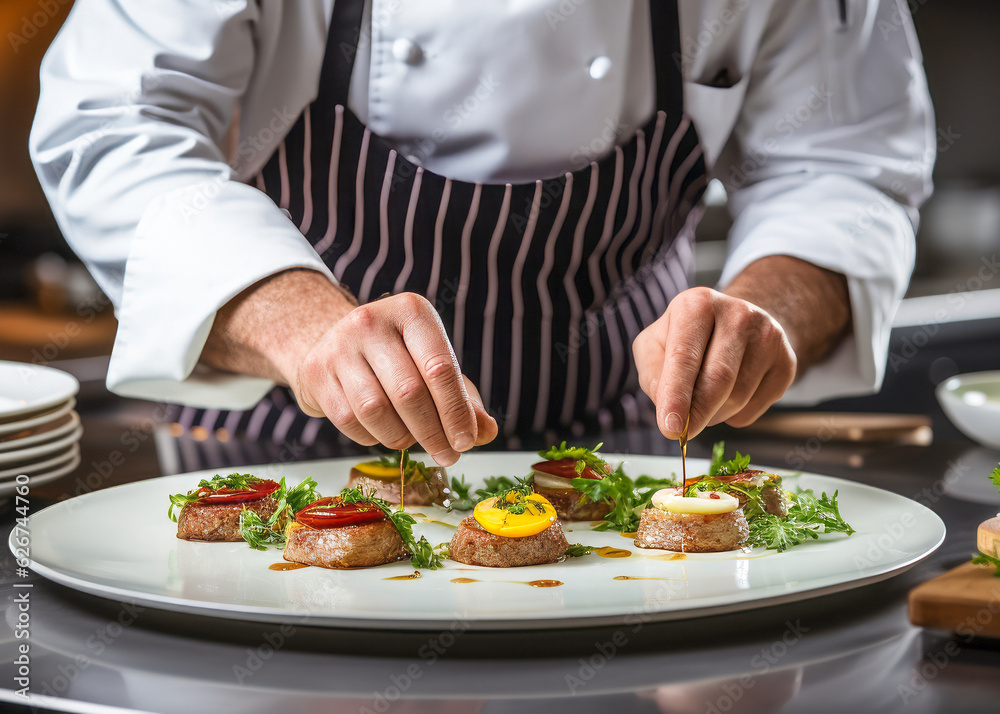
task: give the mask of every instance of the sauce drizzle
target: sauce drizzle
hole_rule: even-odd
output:
[[[451,579],[450,583],[463,584],[483,582],[497,582],[517,584],[524,584],[532,587],[541,588],[558,587],[563,585],[563,582],[556,580],[513,581],[499,580],[501,581],[483,581],[471,578],[460,577]]]
[[[617,581],[640,580],[659,580],[670,581],[681,580],[683,579],[673,578],[651,577],[627,576],[616,576],[612,579]]]
[[[279,563],[274,563],[268,566],[270,570],[279,571],[287,571],[310,567],[309,565],[295,562],[277,562]]]
[[[415,571],[411,574],[389,577],[381,579],[384,580],[389,581],[406,580],[411,580],[420,579],[422,576],[420,571]]]
[[[601,557],[606,558],[626,558],[632,555],[631,551],[624,549],[620,549],[608,546],[594,548],[594,552]]]

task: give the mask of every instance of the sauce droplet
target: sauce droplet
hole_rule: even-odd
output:
[[[423,521],[425,523],[434,523],[445,526],[451,528],[456,529],[459,527],[456,525],[436,520],[424,518]]]
[[[613,579],[617,581],[638,580],[680,580],[675,578],[648,577],[630,576],[615,576]]]
[[[287,571],[310,567],[309,565],[301,563],[291,562],[280,562],[269,565],[269,569],[276,571]]]
[[[638,535],[637,532],[620,532],[619,534],[620,536],[628,538],[633,539]]]
[[[601,557],[608,558],[626,558],[632,555],[631,551],[624,549],[620,549],[608,546],[595,548],[594,552]]]
[[[563,585],[562,581],[554,580],[515,581],[482,581],[470,578],[460,577],[449,580],[451,583],[462,584],[482,582],[498,582],[516,584],[523,584],[539,588],[557,587]]]
[[[395,576],[382,579],[384,580],[413,580],[422,578],[420,571],[414,571],[413,573],[405,575]]]

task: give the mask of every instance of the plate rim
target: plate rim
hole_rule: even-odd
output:
[[[73,472],[82,462],[82,454],[78,452],[66,463],[50,471],[39,474],[30,474],[29,478],[32,484],[44,484],[65,476]],[[17,485],[15,479],[10,479],[0,482],[0,499],[7,498],[14,494],[14,490]]]
[[[62,453],[35,464],[31,464],[25,465],[33,470],[25,471],[21,467],[17,467],[6,469],[0,469],[0,482],[4,482],[12,480],[21,475],[36,476],[34,475],[44,476],[49,471],[59,467],[74,456],[80,456],[80,450],[79,442],[76,441],[71,443],[67,449]],[[35,474],[34,469],[41,469],[40,473]]]
[[[834,480],[864,491],[872,491],[902,499],[919,508],[940,527],[933,545],[886,570],[864,576],[827,584],[820,584],[766,597],[747,596],[735,601],[732,594],[723,595],[729,602],[707,605],[705,599],[693,601],[690,607],[681,606],[666,610],[643,609],[644,620],[660,622],[756,609],[814,598],[862,587],[888,579],[908,570],[937,551],[947,537],[947,527],[939,515],[919,502],[888,490],[834,476],[770,467],[764,467],[786,477],[806,475]],[[475,631],[507,631],[529,624],[540,629],[559,629],[620,624],[635,615],[634,608],[627,608],[616,614],[577,614],[567,617],[553,617],[551,613],[526,613],[517,617],[488,618],[463,616],[462,612],[453,612],[444,620],[422,612],[419,618],[402,613],[395,617],[343,616],[311,614],[305,625],[346,629],[428,631],[450,626],[459,618]],[[55,582],[92,595],[121,602],[132,602],[174,612],[262,623],[283,623],[302,615],[290,612],[278,612],[275,608],[191,600],[187,598],[147,593],[111,585],[97,584],[29,558],[29,565],[35,572]],[[157,479],[146,479],[82,494],[70,500],[93,498],[106,491],[135,485]],[[645,454],[605,454],[609,457],[675,459],[679,457]],[[339,457],[308,462],[318,467],[354,457]],[[202,476],[211,469],[169,476]],[[16,525],[8,537],[8,546],[13,552]],[[64,505],[66,501],[50,505],[30,517]],[[709,463],[707,459],[689,459],[689,464]],[[528,455],[534,452],[502,452],[513,455]]]
[[[44,444],[62,437],[71,432],[76,428],[82,425],[82,420],[76,411],[71,410],[65,414],[52,420],[53,421],[64,418],[68,419],[66,423],[52,430],[30,435],[11,441],[4,442],[0,440],[0,455],[17,450],[22,447]]]
[[[46,365],[40,365],[28,362],[21,362],[6,360],[0,362],[0,372],[18,369],[27,369],[42,374],[49,375],[52,379],[59,380],[65,379],[69,381],[65,388],[48,396],[26,404],[19,408],[4,409],[0,406],[0,420],[16,417],[45,409],[62,403],[77,395],[80,389],[80,383],[72,374]]]
[[[77,403],[75,397],[71,397],[66,401],[59,404],[53,409],[26,420],[4,423],[0,423],[0,435],[15,433],[20,430],[32,428],[45,424],[66,414],[74,410]]]
[[[24,449],[4,451],[0,452],[0,467],[15,466],[19,463],[20,459],[10,459],[6,457],[20,456],[28,460],[58,452],[80,441],[84,431],[82,425],[77,425],[77,427],[68,433],[60,436],[52,441],[39,444],[30,445]]]

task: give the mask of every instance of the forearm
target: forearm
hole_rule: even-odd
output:
[[[318,272],[310,270],[291,270],[271,276],[246,289],[219,310],[201,356],[201,361],[209,366],[236,373],[267,378],[285,385],[292,384],[298,367],[305,355],[332,326],[357,305],[352,296]]]
[[[847,280],[844,275],[818,267],[805,261],[787,256],[770,256],[753,262],[734,278],[722,292],[754,304],[768,312],[783,328],[796,355],[798,375],[827,356],[852,329],[851,309]]]

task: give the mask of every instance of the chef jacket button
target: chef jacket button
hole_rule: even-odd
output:
[[[393,42],[392,49],[392,54],[397,60],[413,66],[420,64],[423,59],[423,52],[421,47],[412,40],[405,38],[398,38]]]
[[[592,78],[597,79],[601,79],[605,77],[611,69],[612,63],[609,57],[601,55],[595,58],[591,62],[589,68],[589,73]]]

